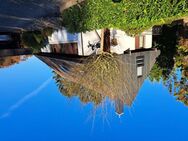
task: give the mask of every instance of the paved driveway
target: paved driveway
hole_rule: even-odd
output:
[[[60,10],[57,3],[54,2],[52,2],[56,0],[0,0],[0,31],[15,30],[19,30],[28,29],[33,25],[36,20],[43,19],[56,18],[59,16]]]

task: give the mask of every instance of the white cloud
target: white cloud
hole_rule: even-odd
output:
[[[14,104],[11,106],[10,107],[7,112],[0,116],[0,119],[2,119],[7,117],[11,115],[13,111],[14,111],[24,104],[26,102],[35,96],[49,84],[52,79],[51,77],[50,79],[49,79],[44,82],[36,89],[30,93],[26,95],[26,96],[22,98]]]

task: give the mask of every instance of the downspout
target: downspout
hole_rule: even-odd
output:
[[[84,52],[83,41],[83,36],[81,31],[81,40],[82,52],[83,57],[84,56]]]

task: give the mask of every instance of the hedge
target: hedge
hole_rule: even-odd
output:
[[[63,21],[63,25],[67,28],[69,32],[82,32],[89,31],[97,29],[106,28],[111,28],[120,29],[130,34],[136,34],[150,28],[155,25],[158,25],[172,22],[174,20],[179,19],[183,17],[188,15],[188,0],[123,0],[119,3],[115,3],[111,0],[87,0],[81,4],[72,7],[66,10],[62,14]]]

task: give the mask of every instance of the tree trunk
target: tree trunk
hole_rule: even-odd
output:
[[[110,31],[107,27],[106,29],[101,29],[101,41],[99,54],[100,54],[104,52],[109,52],[110,54],[110,43],[111,45],[110,40]]]
[[[109,52],[110,54],[110,43],[111,45],[110,36],[110,31],[107,27],[104,31],[104,44],[103,51],[105,52]]]

